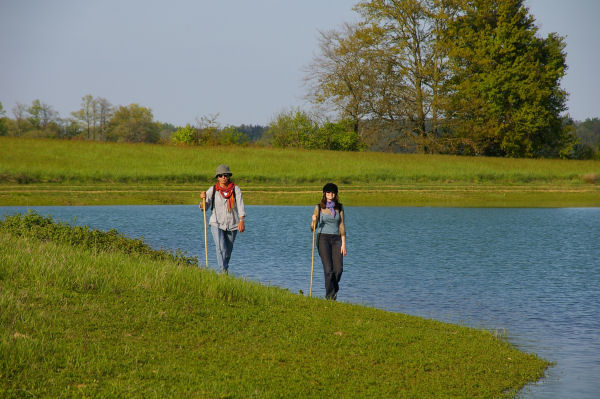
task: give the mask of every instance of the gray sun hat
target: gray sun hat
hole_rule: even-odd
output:
[[[232,174],[228,165],[220,164],[216,169],[216,173],[215,177],[216,177],[220,174],[227,174],[230,176],[232,176]]]

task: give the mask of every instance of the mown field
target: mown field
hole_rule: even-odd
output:
[[[281,398],[512,398],[521,387],[542,377],[549,363],[533,354],[522,353],[492,332],[306,296],[198,268],[184,258],[165,256],[119,235],[63,225],[36,215],[7,218],[0,226],[0,398],[48,397],[115,398]]]
[[[199,200],[199,192],[212,184],[215,167],[222,162],[228,164],[234,173],[233,180],[242,187],[246,204],[306,205],[318,202],[322,185],[330,180],[340,185],[340,197],[346,205],[421,206],[551,207],[572,206],[600,206],[600,161],[547,160],[395,154],[365,152],[357,153],[245,147],[179,147],[173,146],[4,138],[0,137],[0,205],[167,204],[196,204]]]

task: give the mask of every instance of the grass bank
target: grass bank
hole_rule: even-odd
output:
[[[549,363],[532,354],[523,353],[489,332],[360,306],[304,297],[276,287],[268,287],[194,267],[177,258],[154,256],[137,243],[132,251],[125,241],[113,246],[114,239],[86,240],[95,231],[74,232],[32,215],[0,224],[0,394],[4,398],[38,397],[226,397],[230,398],[277,397],[487,398],[513,397],[519,388],[542,377]]]
[[[199,200],[199,191],[212,184],[215,166],[221,163],[228,163],[234,172],[234,179],[244,190],[246,202],[250,204],[276,204],[307,205],[319,198],[322,185],[328,181],[337,182],[346,205],[452,206],[600,206],[600,161],[542,160],[395,154],[362,152],[358,153],[260,148],[226,147],[191,147],[6,138],[0,137],[0,205],[165,204],[196,204]]]

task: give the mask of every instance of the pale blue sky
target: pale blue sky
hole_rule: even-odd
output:
[[[276,113],[297,106],[308,109],[310,105],[304,103],[303,68],[310,63],[317,50],[318,31],[332,29],[356,19],[351,0],[210,0],[0,0],[0,101],[10,117],[17,102],[29,105],[35,98],[50,105],[65,118],[80,107],[81,97],[87,94],[105,98],[115,106],[136,103],[152,109],[156,120],[177,125],[194,124],[197,117],[218,114],[221,125],[258,124],[266,125]],[[554,31],[566,37],[569,69],[562,86],[570,93],[569,112],[575,119],[582,120],[588,117],[600,117],[600,75],[597,71],[600,60],[600,24],[596,21],[600,15],[600,2],[596,0],[526,0],[543,35]]]

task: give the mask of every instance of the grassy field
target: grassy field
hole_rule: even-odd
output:
[[[196,204],[199,200],[199,192],[213,183],[214,170],[219,163],[229,164],[248,204],[276,204],[303,205],[315,203],[320,197],[320,189],[325,182],[332,181],[340,185],[340,195],[345,205],[424,206],[468,206],[521,207],[600,206],[600,161],[543,160],[396,154],[363,152],[358,153],[241,147],[191,147],[4,138],[0,136],[0,205],[165,204]]]
[[[106,238],[93,231],[72,231],[30,216],[0,226],[0,398],[46,397],[243,398],[287,397],[292,398],[512,398],[519,388],[542,377],[549,363],[534,355],[521,352],[490,332],[359,306],[313,298],[219,274],[166,257],[151,256],[137,242],[130,245],[120,237]]]

